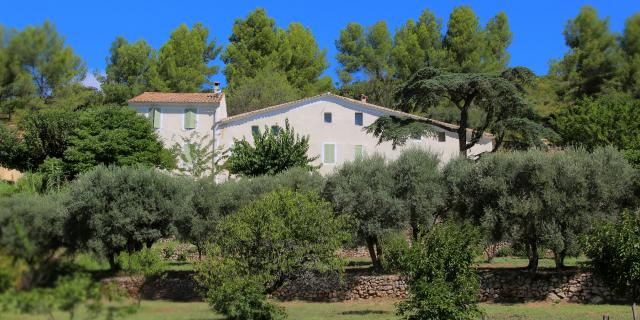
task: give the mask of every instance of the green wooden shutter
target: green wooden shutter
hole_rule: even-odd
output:
[[[354,158],[357,159],[362,159],[363,157],[363,146],[361,145],[355,145],[354,150]]]
[[[149,119],[150,119],[152,123],[154,128],[158,129],[161,128],[161,113],[159,108],[150,108],[149,111]]]
[[[324,163],[331,164],[335,163],[335,145],[333,144],[325,144],[324,147]]]
[[[184,125],[185,129],[195,129],[196,127],[196,117],[197,109],[193,108],[189,108],[185,109],[184,121]]]

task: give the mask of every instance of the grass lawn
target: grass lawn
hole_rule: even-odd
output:
[[[556,304],[539,302],[540,303],[512,304],[480,304],[486,314],[486,319],[509,320],[514,319],[523,320],[544,319],[571,320],[602,319],[603,314],[607,314],[613,319],[631,319],[631,307],[622,305],[587,305],[563,303]],[[367,301],[332,303],[317,303],[296,301],[280,303],[285,307],[290,319],[309,320],[334,319],[339,320],[393,320],[398,319],[394,313],[394,300],[377,300],[375,301]],[[133,320],[223,320],[224,317],[214,314],[205,303],[184,303],[161,301],[143,301],[141,309],[136,313],[123,318]],[[31,320],[47,318],[43,316],[27,316],[6,314],[0,315],[0,319]],[[66,319],[68,315],[56,315],[56,319]],[[76,319],[84,319],[82,314]]]
[[[476,265],[481,268],[518,268],[520,267],[525,268],[528,264],[528,259],[524,257],[516,257],[512,256],[506,257],[497,257],[493,259],[492,263],[486,263],[486,259],[482,256],[476,258],[475,261]],[[565,260],[565,264],[567,267],[578,266],[584,265],[589,259],[585,256],[581,256],[579,257],[567,257]],[[555,261],[550,258],[541,258],[539,261],[539,268],[545,269],[546,268],[555,268]]]

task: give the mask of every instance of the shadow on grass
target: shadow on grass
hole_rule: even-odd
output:
[[[345,311],[340,313],[340,314],[345,315],[367,315],[378,314],[378,315],[382,314],[386,314],[390,313],[388,311],[376,310],[372,310],[366,309],[368,310],[359,310]]]

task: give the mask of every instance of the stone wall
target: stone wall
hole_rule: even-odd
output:
[[[587,303],[619,302],[624,300],[616,297],[597,279],[593,277],[591,273],[578,270],[571,270],[562,272],[548,271],[531,274],[524,270],[516,269],[482,269],[478,271],[481,281],[480,300],[489,302],[512,302],[548,300]],[[373,274],[367,271],[351,271],[342,275],[309,273],[301,275],[297,280],[290,282],[272,295],[276,298],[286,300],[334,301],[386,298],[402,299],[406,297],[406,285],[400,276]],[[147,299],[161,299],[185,301],[196,301],[200,299],[197,292],[197,288],[191,272],[176,272],[161,278],[148,279],[143,288],[143,297]],[[122,277],[106,280],[116,284],[131,295],[136,296],[142,283],[141,278]]]

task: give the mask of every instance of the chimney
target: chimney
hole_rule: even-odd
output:
[[[216,93],[220,93],[220,83],[219,81],[215,81],[214,84],[213,92]]]
[[[361,94],[360,97],[360,101],[364,103],[367,103],[367,96],[365,94]]]

